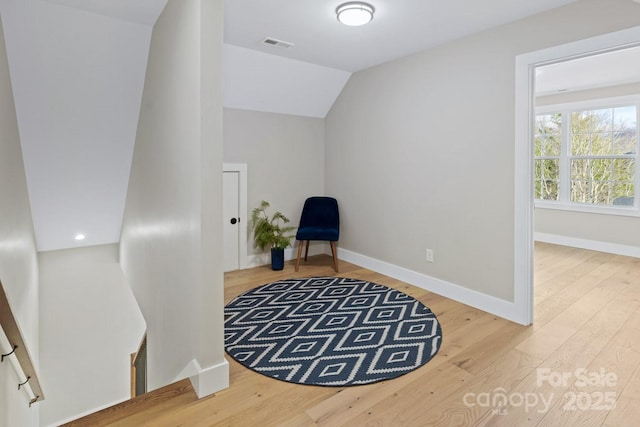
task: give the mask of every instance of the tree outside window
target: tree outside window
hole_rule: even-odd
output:
[[[535,190],[535,198],[545,200],[558,200],[560,181],[559,166],[562,142],[562,115],[558,113],[536,116],[535,151],[535,166],[534,170]]]
[[[638,158],[637,105],[625,105],[598,109],[576,109],[536,115],[535,126],[535,166],[534,178],[535,198],[540,200],[604,206],[619,205],[633,205],[635,195],[636,165]]]

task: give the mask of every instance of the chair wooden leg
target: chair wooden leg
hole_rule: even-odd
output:
[[[307,261],[309,248],[310,241],[308,239],[306,242],[305,259],[304,257],[305,261]]]
[[[298,272],[301,258],[304,241],[299,241],[297,258],[295,266],[295,271]]]
[[[338,268],[337,251],[336,247],[336,243],[335,241],[331,241],[330,244],[331,247],[334,264],[334,268],[336,273],[340,272],[339,271]]]

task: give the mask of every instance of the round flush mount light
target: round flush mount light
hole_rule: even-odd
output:
[[[348,2],[337,7],[336,13],[338,21],[349,26],[360,26],[368,23],[372,20],[375,11],[374,7],[367,3],[361,2]]]
[[[84,240],[86,237],[85,235],[80,233],[80,234],[75,235],[75,240],[80,241]]]

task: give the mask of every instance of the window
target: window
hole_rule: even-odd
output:
[[[636,166],[638,162],[638,132],[637,128],[638,100],[630,101],[626,99],[624,103],[611,101],[603,106],[584,104],[545,107],[539,110],[535,120],[534,173],[534,192],[537,204],[546,207],[561,207],[578,210],[596,210],[604,212],[623,209],[632,210],[637,206],[635,191],[638,181]]]
[[[535,153],[535,198],[545,200],[558,200],[559,196],[558,192],[560,185],[560,157],[562,142],[562,116],[559,112],[554,114],[536,115]]]

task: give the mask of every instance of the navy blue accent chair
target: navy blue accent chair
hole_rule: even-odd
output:
[[[297,259],[294,271],[298,271],[302,253],[303,244],[306,240],[305,261],[307,260],[310,241],[329,241],[331,247],[335,271],[338,272],[338,268],[336,242],[339,240],[339,213],[337,199],[330,197],[324,197],[317,196],[307,198],[304,205],[296,237],[299,242]]]

